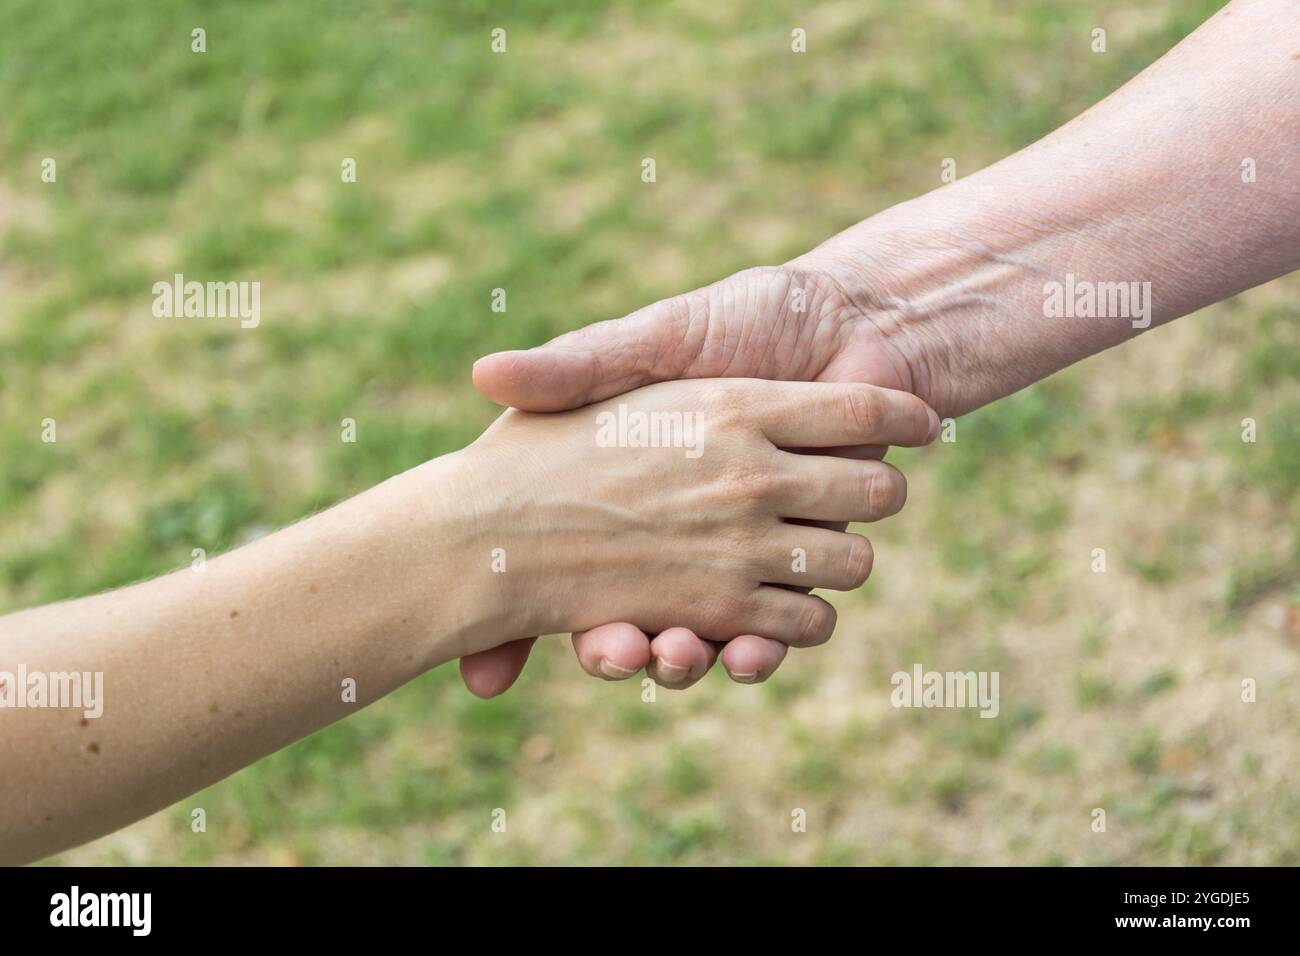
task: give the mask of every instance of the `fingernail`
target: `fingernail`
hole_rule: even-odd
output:
[[[927,408],[930,421],[930,427],[926,443],[933,442],[938,435],[940,428],[940,421],[939,417],[933,408]]]
[[[615,680],[621,680],[629,677],[636,673],[635,670],[624,668],[614,664],[607,659],[601,659],[598,665],[598,669],[605,677]]]
[[[729,672],[729,675],[733,681],[747,684],[756,682],[758,677],[757,672]]]
[[[669,683],[678,683],[685,679],[690,671],[689,666],[677,665],[660,660],[656,673],[659,678]]]

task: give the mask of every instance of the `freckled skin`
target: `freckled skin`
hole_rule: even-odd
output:
[[[916,396],[879,387],[730,380],[661,383],[617,399],[635,409],[701,410],[711,424],[709,454],[692,460],[678,448],[597,447],[592,433],[601,407],[545,416],[508,412],[468,449],[433,460],[299,523],[206,562],[203,575],[186,570],[120,590],[0,617],[0,659],[24,660],[32,670],[104,672],[105,704],[83,753],[58,746],[71,718],[58,707],[6,711],[0,753],[0,864],[27,862],[143,817],[371,702],[432,667],[530,632],[571,630],[622,612],[649,626],[685,609],[698,631],[726,635],[737,619],[765,620],[796,642],[815,643],[829,638],[835,611],[822,599],[767,585],[787,573],[789,514],[863,521],[886,507],[854,492],[868,481],[899,489],[902,477],[886,464],[783,451],[795,439],[816,449],[863,441],[920,445],[932,439],[938,419]],[[865,547],[865,538],[817,528],[799,532],[821,536],[806,581],[842,589],[851,553]],[[482,557],[499,545],[510,549],[512,573],[495,575]],[[84,786],[87,757],[102,750],[119,758],[96,762],[94,787]],[[42,825],[37,808],[61,818],[57,829]],[[303,586],[308,574],[319,578],[318,595]],[[745,478],[758,473],[775,477],[759,485]]]

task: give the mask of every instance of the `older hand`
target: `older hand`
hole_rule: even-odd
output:
[[[474,365],[474,384],[496,402],[536,411],[566,410],[652,382],[682,378],[730,376],[833,382],[861,382],[909,390],[914,382],[909,363],[876,323],[871,307],[850,295],[828,270],[794,265],[746,270],[703,289],[660,302],[621,319],[599,323],[561,336],[538,348],[487,356]],[[592,676],[622,680],[644,669],[663,687],[685,688],[702,678],[719,655],[732,679],[749,684],[767,679],[783,660],[788,645],[753,634],[739,636],[721,648],[678,626],[651,637],[631,624],[615,622],[573,636],[580,665]],[[522,670],[532,642],[521,641],[462,659],[461,672],[469,689],[482,697],[506,691]],[[837,453],[854,458],[881,457],[883,446],[839,448]]]

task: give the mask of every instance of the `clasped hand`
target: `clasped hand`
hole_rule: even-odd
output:
[[[936,435],[939,420],[924,402],[910,393],[860,384],[779,382],[744,379],[694,379],[655,384],[573,411],[545,414],[508,411],[464,454],[472,460],[474,474],[489,476],[475,507],[501,510],[490,526],[512,529],[503,543],[502,599],[520,611],[510,624],[526,634],[573,630],[578,658],[588,672],[609,679],[625,678],[649,664],[651,676],[666,686],[683,686],[702,675],[720,648],[726,668],[738,681],[753,682],[769,675],[789,647],[817,646],[830,638],[837,618],[833,607],[808,589],[854,590],[869,576],[874,555],[867,538],[842,530],[847,522],[870,522],[897,513],[906,499],[906,483],[900,471],[882,461],[836,454],[847,447],[925,444]],[[471,689],[483,692],[475,660],[506,672],[528,645],[519,643],[464,657],[462,670]],[[670,423],[679,433],[655,432]],[[608,646],[626,642],[611,655]]]

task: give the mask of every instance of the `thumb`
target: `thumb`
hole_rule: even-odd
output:
[[[655,382],[689,377],[759,376],[781,327],[792,276],[780,268],[755,268],[738,273],[712,285],[650,305],[623,318],[604,321],[562,335],[537,348],[497,353],[482,358],[473,366],[473,383],[484,396],[500,404],[540,413],[580,407]]]
[[[536,637],[513,641],[481,652],[463,656],[460,661],[460,672],[465,685],[474,695],[484,699],[496,696],[507,691],[520,676]]]

